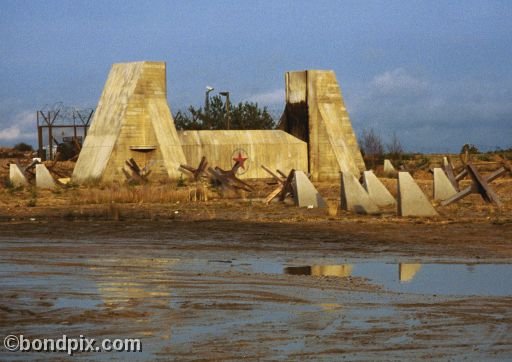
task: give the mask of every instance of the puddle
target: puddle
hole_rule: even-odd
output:
[[[91,309],[98,309],[98,305],[102,303],[100,301],[88,298],[75,298],[59,297],[55,303],[54,303],[53,307],[58,309],[63,308],[70,308]]]
[[[285,274],[296,275],[303,275],[337,277],[345,277],[354,276],[368,278],[371,282],[381,285],[387,289],[401,292],[440,295],[512,296],[512,264],[448,264],[392,263],[368,262],[366,263],[352,263],[332,265],[287,266],[282,268]]]
[[[363,261],[359,260],[343,260],[343,263],[336,263],[336,259],[324,264],[318,263],[307,265],[297,265],[298,260],[290,259],[286,260],[269,258],[245,258],[227,261],[209,260],[207,264],[210,272],[222,272],[227,268],[241,272],[271,274],[282,274],[321,277],[364,277],[372,283],[379,285],[388,290],[406,293],[437,295],[482,296],[512,296],[512,264],[481,264],[447,263],[393,263],[374,260]],[[204,269],[204,260],[198,259],[190,264],[190,260],[182,260],[178,268],[193,269]]]

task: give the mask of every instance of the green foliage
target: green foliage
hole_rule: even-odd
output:
[[[22,142],[15,144],[13,148],[18,151],[21,152],[33,151],[33,147],[30,145],[26,143]]]
[[[236,105],[231,105],[229,113],[226,112],[226,106],[220,96],[213,96],[210,100],[208,111],[201,107],[197,108],[190,106],[187,112],[178,111],[174,117],[177,129],[192,130],[217,130],[228,129],[228,121],[229,123],[229,129],[237,130],[244,129],[274,129],[275,123],[266,107],[260,108],[257,103],[247,102]]]
[[[479,151],[477,147],[475,145],[471,144],[464,144],[460,152],[462,154],[464,154],[467,150],[469,154],[475,154],[479,153]]]

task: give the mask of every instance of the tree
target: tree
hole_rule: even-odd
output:
[[[18,151],[21,152],[33,151],[33,147],[30,145],[26,143],[22,142],[15,144],[13,148]]]
[[[461,152],[459,153],[463,154],[467,152],[467,153],[471,154],[475,154],[479,153],[479,149],[473,144],[464,144],[462,147]]]
[[[215,96],[210,99],[209,106],[207,110],[201,107],[197,108],[190,106],[187,112],[178,111],[174,117],[177,129],[192,130],[217,130],[228,129],[228,116],[229,118],[229,129],[274,129],[275,123],[266,107],[260,108],[257,103],[247,102],[243,103],[241,102],[236,105],[232,105],[228,115],[225,104],[220,96]]]
[[[394,131],[391,140],[386,146],[387,151],[390,158],[394,160],[400,160],[402,156],[403,152],[403,148],[399,139],[395,132]]]
[[[363,130],[362,138],[360,143],[362,152],[363,152],[365,159],[371,162],[371,167],[375,167],[376,162],[381,159],[384,153],[384,148],[381,137],[371,128],[368,130]]]

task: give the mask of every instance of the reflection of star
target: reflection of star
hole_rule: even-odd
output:
[[[248,158],[246,157],[244,158],[241,153],[242,152],[238,152],[238,156],[234,158],[233,157],[233,161],[237,162],[240,166],[241,168],[245,170],[244,163]]]

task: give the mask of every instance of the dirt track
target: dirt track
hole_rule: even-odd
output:
[[[371,218],[360,220],[303,220],[299,222],[253,222],[245,220],[179,220],[133,220],[118,221],[80,220],[70,221],[40,220],[3,223],[0,235],[0,334],[20,333],[34,337],[85,336],[93,338],[141,338],[144,351],[138,354],[80,354],[79,358],[160,359],[355,359],[443,359],[458,358],[503,360],[512,357],[512,290],[504,296],[479,296],[420,294],[393,291],[362,277],[305,276],[284,274],[276,265],[294,265],[356,263],[376,260],[392,263],[407,262],[512,263],[512,223],[469,223],[418,221],[397,222]],[[27,355],[0,351],[0,359],[26,359]]]

